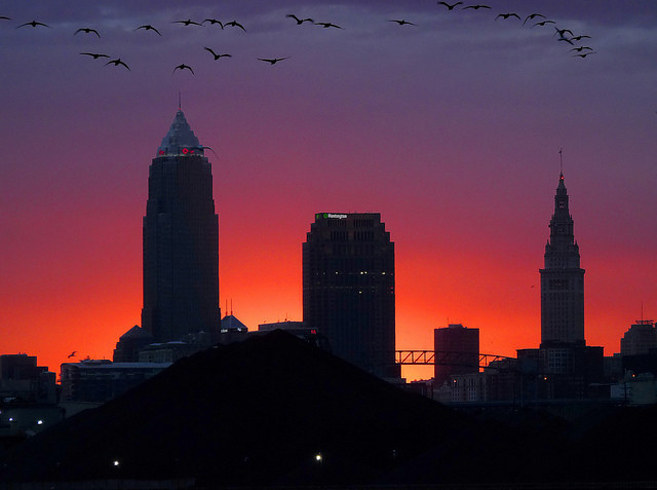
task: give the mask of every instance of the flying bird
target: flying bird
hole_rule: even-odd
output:
[[[79,32],[83,32],[88,34],[92,33],[96,34],[99,38],[101,37],[97,30],[90,28],[80,28],[75,31],[74,35],[78,34]]]
[[[106,63],[105,66],[112,64],[115,66],[123,65],[126,69],[130,70],[129,66],[119,58],[116,59],[112,60],[111,60]]]
[[[559,34],[561,38],[565,38],[565,32],[570,33],[571,37],[572,36],[574,35],[572,31],[568,29],[560,29],[555,26],[554,28],[556,32],[555,33],[553,36],[557,34],[558,33]]]
[[[192,68],[189,66],[185,64],[180,64],[173,69],[172,74],[175,73],[176,70],[184,70],[186,69],[189,70],[194,76],[195,74]]]
[[[6,16],[0,16],[0,20],[11,20],[11,18]]]
[[[30,27],[36,28],[37,26],[41,26],[50,28],[50,26],[44,23],[33,20],[33,21],[22,24],[18,26],[17,25],[17,29],[21,27],[28,26],[32,26]]]
[[[400,20],[396,19],[392,19],[388,21],[390,22],[394,22],[401,26],[404,25],[409,25],[414,26],[417,25],[413,23],[405,20],[403,19]]]
[[[529,14],[524,20],[522,25],[526,25],[525,24],[528,20],[532,20],[536,18],[537,17],[544,18],[546,17],[542,14],[538,13],[531,13],[533,14]]]
[[[585,35],[577,35],[579,36],[575,36],[571,37],[571,40],[578,41],[579,41],[585,38],[591,38],[591,36]]]
[[[574,45],[574,44],[571,39],[565,37],[561,37],[557,40],[560,41],[564,41],[572,45]]]
[[[321,26],[326,29],[326,28],[330,28],[330,27],[342,29],[343,28],[339,26],[331,23],[329,22],[319,22],[315,25]]]
[[[306,22],[314,23],[314,20],[311,18],[307,18],[301,19],[296,16],[297,15],[292,14],[288,14],[287,13],[286,18],[291,18],[295,20],[298,26]]]
[[[181,20],[171,22],[173,23],[180,23],[186,25],[184,26],[194,25],[201,26],[203,25],[199,23],[191,20],[192,19],[188,19],[186,20]]]
[[[270,59],[266,58],[258,58],[258,60],[269,63],[272,65],[276,64],[278,62],[283,60],[288,59],[288,57],[284,57],[282,58],[274,58]]]
[[[212,25],[218,24],[221,28],[223,31],[224,27],[224,24],[220,21],[216,19],[212,18],[207,18],[203,20],[202,23],[203,24],[206,22],[210,22],[211,26]]]
[[[591,47],[587,46],[579,46],[571,49],[571,51],[576,51],[580,52],[584,50],[585,49],[587,49],[591,51],[593,50]]]
[[[480,4],[475,4],[477,5],[472,5],[464,7],[464,9],[472,9],[477,10],[483,8],[487,9],[491,9],[491,7],[486,5]]]
[[[505,20],[511,17],[515,17],[519,20],[521,19],[517,13],[501,13],[497,15],[495,19],[496,20],[501,17]]]
[[[76,355],[77,351],[72,351],[71,354],[70,354],[66,357],[70,358],[74,357]]]
[[[151,25],[142,25],[135,29],[136,30],[142,29],[147,30],[151,30],[155,32],[159,35],[161,36],[161,34],[156,28]]]
[[[555,24],[556,22],[552,20],[544,20],[546,21],[541,21],[534,24],[533,25],[532,27],[540,26],[544,26],[547,24]]]
[[[449,4],[444,1],[440,1],[438,2],[439,6],[441,4],[445,6],[448,10],[452,10],[457,6],[464,3],[461,1],[459,1],[453,4]]]
[[[109,58],[110,56],[105,54],[88,52],[82,52],[78,53],[81,55],[85,55],[93,57],[93,59],[104,58]]]
[[[238,27],[244,31],[246,31],[246,30],[243,25],[234,20],[224,24],[224,26],[227,26]]]
[[[575,57],[579,57],[584,58],[589,55],[593,54],[597,54],[596,53],[595,51],[591,51],[587,52],[573,55]]]
[[[216,53],[215,51],[208,47],[204,47],[204,49],[211,53],[213,56],[215,61],[223,57],[232,57],[232,55],[227,53],[221,54]]]

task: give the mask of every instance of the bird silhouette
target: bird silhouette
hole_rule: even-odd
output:
[[[210,22],[211,26],[212,25],[218,24],[221,28],[223,31],[224,27],[224,24],[220,21],[216,19],[212,18],[207,18],[203,20],[202,23],[203,24],[206,22]]]
[[[111,56],[104,54],[100,53],[84,52],[80,52],[79,54],[93,57],[93,59],[104,58],[108,58]]]
[[[232,55],[227,53],[219,54],[215,52],[215,51],[208,47],[204,47],[204,49],[211,53],[213,56],[215,61],[223,57],[232,57]]]
[[[574,35],[572,31],[568,29],[560,29],[555,26],[554,28],[556,32],[555,32],[554,36],[555,35],[558,33],[561,38],[563,38],[565,37],[565,33],[570,33],[571,37],[572,36]]]
[[[6,16],[0,16],[0,20],[11,20],[11,18]]]
[[[286,18],[291,18],[295,20],[298,26],[306,22],[314,23],[314,20],[311,18],[305,18],[301,19],[296,16],[297,15],[292,14],[288,14],[287,13]]]
[[[33,21],[22,24],[18,26],[17,25],[17,29],[25,26],[30,26],[34,28],[38,27],[36,26],[41,26],[50,28],[50,26],[44,23],[33,20]]]
[[[258,58],[258,60],[269,63],[272,65],[276,64],[278,62],[290,58],[288,57],[284,57],[282,58]]]
[[[67,357],[67,358],[71,358],[75,356],[77,352],[78,351],[72,351]]]
[[[161,36],[161,33],[156,28],[151,25],[142,25],[135,29],[136,30],[142,29],[147,30],[151,30]]]
[[[172,74],[175,73],[176,70],[184,70],[186,69],[189,70],[194,76],[195,74],[192,68],[189,66],[185,64],[180,64],[173,69]]]
[[[592,51],[587,52],[573,55],[575,57],[579,57],[583,58],[587,57],[587,56],[592,54],[596,54],[598,52]]]
[[[495,19],[496,20],[501,17],[505,20],[511,17],[515,17],[519,20],[521,20],[518,14],[516,13],[501,13],[497,15]]]
[[[184,26],[194,25],[198,26],[202,26],[203,25],[199,23],[191,20],[192,19],[189,19],[185,20],[181,20],[171,22],[173,23],[180,23],[186,25]]]
[[[106,63],[105,66],[112,64],[115,66],[123,65],[126,69],[130,70],[129,66],[119,58],[116,59],[112,60],[111,60]]]
[[[591,51],[593,50],[591,47],[587,46],[579,46],[571,49],[571,51],[576,51],[580,52],[586,49]]]
[[[246,31],[246,30],[243,25],[234,20],[224,24],[224,26],[227,26],[238,27],[244,31]]]
[[[579,36],[575,36],[571,37],[571,40],[578,41],[579,41],[585,38],[591,38],[591,36],[585,35],[577,35]]]
[[[557,40],[559,41],[562,42],[560,41],[566,42],[572,45],[574,45],[574,44],[571,39],[565,37],[561,37]]]
[[[448,10],[452,10],[457,6],[464,3],[461,1],[459,1],[451,5],[444,1],[440,1],[436,3],[441,4],[445,6]]]
[[[544,18],[546,17],[542,14],[538,13],[532,13],[527,16],[523,22],[522,26],[523,25],[524,26],[528,20],[532,20],[537,17]]]
[[[414,26],[417,25],[413,23],[405,20],[403,19],[400,20],[396,19],[392,19],[388,21],[390,22],[394,22],[401,26],[404,25],[409,25]]]
[[[463,8],[466,9],[472,9],[477,10],[483,8],[487,9],[491,9],[491,7],[487,5],[479,4],[475,4],[477,5],[470,5]]]
[[[74,35],[76,35],[81,32],[88,33],[86,34],[92,33],[96,34],[99,38],[101,37],[97,30],[90,28],[80,28],[75,31]]]
[[[316,25],[320,26],[326,29],[327,28],[332,28],[330,27],[337,28],[341,29],[343,28],[339,26],[329,22],[317,22]]]
[[[546,21],[541,21],[534,24],[533,25],[532,27],[540,26],[544,26],[547,24],[555,24],[556,22],[552,20],[544,20]]]

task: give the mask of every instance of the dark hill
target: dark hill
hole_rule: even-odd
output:
[[[177,362],[167,370],[117,399],[94,410],[81,413],[29,440],[9,456],[3,468],[5,480],[65,480],[123,478],[163,479],[192,476],[204,480],[232,484],[256,484],[296,482],[365,482],[377,480],[393,467],[450,438],[464,427],[465,418],[425,398],[407,393],[358,369],[353,366],[286,333],[278,331],[242,342],[213,348]],[[321,453],[322,462],[316,461],[315,456]]]
[[[657,439],[657,409],[606,409],[575,423],[537,411],[523,410],[500,416],[466,416],[420,396],[407,393],[355,367],[284,332],[278,331],[226,346],[218,346],[180,361],[159,375],[97,409],[78,414],[26,441],[1,460],[0,482],[194,478],[202,487],[374,483],[526,483],[654,480],[657,476],[650,453],[642,448]]]

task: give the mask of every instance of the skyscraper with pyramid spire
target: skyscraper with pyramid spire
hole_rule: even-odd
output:
[[[189,334],[217,332],[220,324],[218,263],[218,219],[214,204],[211,165],[204,155],[204,149],[190,127],[181,109],[179,109],[150,166],[146,214],[143,221],[143,294],[142,327],[151,334],[156,342],[179,340]]]

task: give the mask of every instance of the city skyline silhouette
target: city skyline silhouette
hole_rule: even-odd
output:
[[[396,337],[398,349],[431,348],[433,329],[455,322],[481,330],[481,351],[514,356],[516,348],[537,347],[540,341],[540,269],[560,168],[560,149],[586,277],[585,326],[587,344],[604,346],[606,356],[618,351],[620,337],[636,319],[657,317],[654,248],[657,232],[652,219],[656,194],[657,98],[654,90],[657,10],[656,4],[600,1],[593,10],[587,2],[490,1],[491,10],[448,9],[433,2],[341,2],[309,4],[290,0],[270,2],[187,2],[145,2],[133,7],[116,1],[94,6],[77,2],[6,2],[0,14],[0,54],[4,66],[0,139],[4,153],[0,167],[0,231],[3,353],[26,352],[56,372],[69,354],[109,358],[119,336],[139,321],[142,302],[141,220],[145,212],[149,164],[177,109],[179,91],[184,111],[212,163],[219,236],[220,306],[232,301],[234,314],[253,330],[260,323],[302,318],[301,244],[317,212],[379,212],[396,246]],[[553,28],[496,16],[513,11],[523,18],[538,11],[575,35],[591,35],[575,43],[592,47],[596,54],[581,59]],[[181,18],[201,22],[210,18],[241,23],[246,28],[176,24]],[[289,15],[337,24],[341,29],[296,23]],[[232,56],[215,60],[205,47]],[[430,377],[430,370],[412,372],[409,378]],[[16,28],[34,20],[50,26]],[[96,29],[100,35],[77,33],[80,28]],[[118,58],[131,67],[105,65]],[[108,54],[96,60],[80,52]],[[416,25],[399,25],[389,19],[403,19]],[[271,65],[257,59],[286,59]],[[173,70],[183,63],[195,71]],[[162,36],[139,26],[156,27]]]

